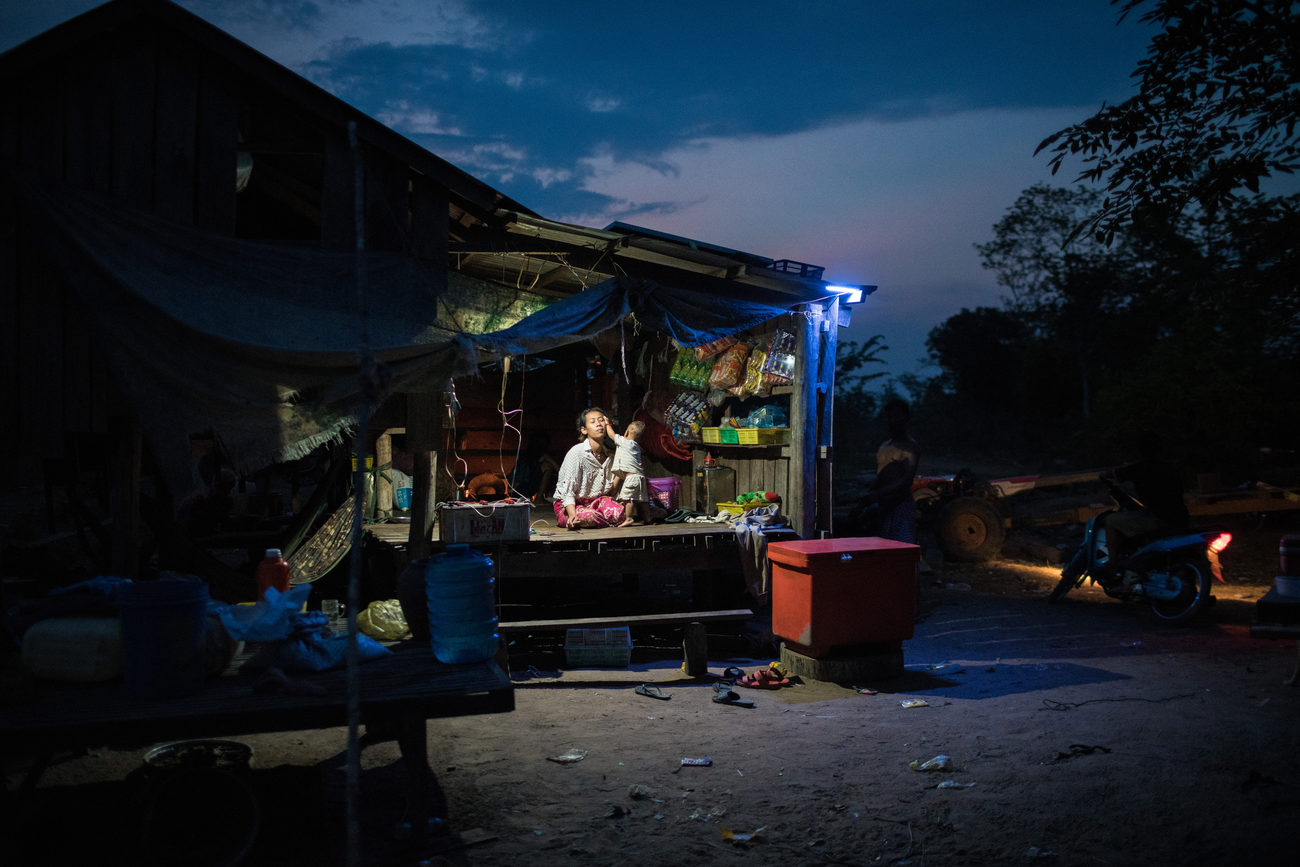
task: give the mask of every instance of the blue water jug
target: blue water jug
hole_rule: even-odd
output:
[[[493,562],[490,558],[464,544],[450,544],[442,554],[429,558],[426,576],[426,585],[432,650],[439,661],[450,664],[460,664],[484,661],[493,657],[499,647],[498,620],[495,614],[495,595]]]

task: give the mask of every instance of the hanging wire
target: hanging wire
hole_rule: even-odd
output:
[[[450,459],[443,462],[443,470],[447,475],[453,489],[459,491],[463,488],[450,467],[454,464],[460,464],[463,468],[463,473],[468,481],[468,463],[459,453],[457,444],[458,440],[456,425],[456,409],[459,405],[455,392],[454,383],[448,382],[449,396],[447,408],[451,435]]]
[[[522,446],[522,424],[525,380],[526,376],[526,358],[521,358],[519,407],[511,410],[506,409],[507,384],[510,370],[510,359],[508,355],[503,361],[500,395],[497,408],[502,420],[502,434],[501,441],[505,440],[507,430],[514,432],[516,441],[514,459],[510,475],[507,480],[507,496],[513,496],[519,493],[514,486],[514,479],[517,472]],[[506,477],[503,451],[499,445],[498,454],[499,467],[502,477]],[[519,425],[510,424],[513,416]]]

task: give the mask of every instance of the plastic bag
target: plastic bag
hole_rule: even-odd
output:
[[[772,384],[785,384],[791,381],[793,377],[795,364],[794,345],[794,334],[778,329],[775,334],[768,352],[763,371],[766,376],[771,378]]]
[[[308,622],[290,637],[265,647],[244,665],[247,669],[255,670],[276,666],[286,671],[326,671],[341,667],[346,663],[348,634],[335,634],[323,623],[315,624]],[[360,632],[356,637],[359,661],[365,662],[386,656],[391,652],[377,641]],[[299,615],[305,620],[311,615],[319,616],[319,612],[310,612],[309,615]]]
[[[755,409],[748,414],[744,427],[762,428],[788,427],[786,410],[778,405],[765,405]]]
[[[264,599],[253,605],[233,605],[218,609],[217,613],[222,625],[234,641],[267,642],[287,638],[294,629],[293,615],[300,613],[310,595],[311,584],[301,584],[291,587],[287,593],[282,594],[274,587],[268,587]]]
[[[741,381],[745,370],[745,365],[750,350],[747,344],[740,343],[731,347],[721,354],[715,362],[709,380],[709,387],[716,389],[728,389],[733,387]]]
[[[373,601],[365,609],[358,613],[357,618],[358,629],[366,635],[379,640],[401,640],[412,637],[399,601],[395,599]]]
[[[697,360],[704,360],[715,356],[734,345],[738,342],[738,338],[731,336],[719,338],[694,348],[694,353]]]

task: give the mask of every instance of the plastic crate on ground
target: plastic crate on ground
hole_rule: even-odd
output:
[[[571,668],[580,667],[626,667],[630,662],[632,646],[629,626],[608,628],[566,629],[565,651],[566,665]]]

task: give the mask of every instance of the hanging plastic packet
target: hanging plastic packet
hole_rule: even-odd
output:
[[[693,351],[696,359],[702,361],[713,357],[736,344],[738,342],[738,338],[734,336],[726,336],[695,347]]]
[[[728,389],[733,387],[743,380],[745,366],[750,350],[747,344],[739,343],[729,348],[719,355],[713,366],[709,381],[709,387],[717,389]]]
[[[794,344],[794,334],[778,329],[775,334],[764,365],[764,374],[771,377],[780,384],[787,383],[793,379],[795,365]]]

